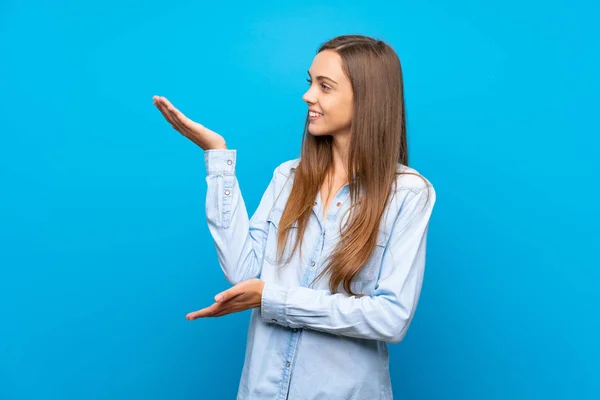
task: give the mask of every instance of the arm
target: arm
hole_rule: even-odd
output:
[[[426,241],[430,217],[435,200],[435,190],[429,185],[429,198],[427,202],[427,187],[416,193],[401,210],[394,224],[388,244],[383,256],[380,277],[372,297],[368,296],[358,297],[339,293],[333,294],[327,290],[318,290],[302,287],[286,287],[266,282],[262,296],[261,312],[263,321],[293,328],[306,328],[339,335],[398,343],[403,339],[414,314],[420,293],[424,273]]]
[[[276,172],[253,218],[249,221],[245,205],[235,175],[236,150],[227,150],[226,141],[222,136],[200,124],[191,120],[175,107],[164,96],[153,96],[154,104],[173,128],[204,150],[208,187],[206,199],[206,214],[210,232],[215,242],[220,265],[227,279],[233,284],[255,277],[259,275],[266,238],[266,214],[274,201],[275,180]]]
[[[236,150],[205,150],[205,162],[207,174],[206,214],[209,230],[215,242],[219,263],[228,281],[233,285],[260,275],[261,267],[268,230],[268,226],[266,221],[268,213],[275,199],[277,169],[273,174],[273,178],[262,197],[260,203],[251,220],[249,220],[245,204],[235,175],[236,155]]]

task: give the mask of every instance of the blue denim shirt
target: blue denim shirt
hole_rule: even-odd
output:
[[[354,292],[366,294],[361,297],[330,293],[327,276],[311,283],[324,266],[323,262],[332,251],[340,237],[339,230],[348,214],[349,202],[349,185],[342,186],[331,203],[325,223],[322,199],[317,195],[305,234],[301,256],[297,250],[288,265],[275,266],[278,224],[292,187],[297,159],[284,162],[277,167],[256,211],[250,220],[235,174],[236,150],[209,150],[204,153],[207,177],[206,213],[209,229],[215,243],[220,266],[231,285],[257,277],[265,282],[261,307],[252,309],[244,364],[237,399],[341,399],[392,399],[387,343],[398,343],[403,339],[415,312],[423,280],[428,226],[435,199],[435,191],[429,182],[413,175],[399,175],[397,189],[393,194],[380,225],[376,248],[353,284]],[[417,172],[411,168],[398,164],[398,171]],[[287,259],[292,246],[289,244],[283,259]],[[295,240],[296,226],[292,227],[291,238]]]

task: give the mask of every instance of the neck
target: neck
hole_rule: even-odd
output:
[[[346,181],[348,176],[347,169],[346,171],[349,142],[349,135],[336,135],[333,137],[332,148],[333,162],[330,173],[336,181]]]

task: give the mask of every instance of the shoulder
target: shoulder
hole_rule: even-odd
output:
[[[290,183],[293,182],[293,177],[295,168],[299,165],[300,158],[289,160],[281,163],[274,169],[271,183],[273,190],[276,194],[273,201],[272,208],[278,208],[283,209],[291,191],[291,187]]]
[[[288,160],[280,164],[275,168],[274,175],[282,175],[286,178],[287,178],[291,175],[298,165],[300,161],[300,158],[295,158],[297,159]]]
[[[417,170],[399,163],[397,167],[397,172],[395,189],[391,194],[392,199],[389,204],[389,211],[391,215],[399,216],[402,215],[406,218],[410,218],[412,215],[426,211],[423,215],[428,215],[433,208],[436,201],[436,192],[431,182]]]
[[[396,192],[403,191],[409,191],[417,194],[423,191],[433,191],[433,186],[431,182],[417,170],[399,163],[398,162],[396,172]]]

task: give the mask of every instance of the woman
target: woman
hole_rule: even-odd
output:
[[[163,97],[155,96],[154,103],[173,127],[205,150],[207,190],[206,213],[210,232],[214,238],[221,267],[233,287],[215,297],[215,304],[187,315],[188,319],[220,316],[248,309],[252,309],[244,366],[237,399],[392,399],[387,343],[397,343],[402,340],[415,312],[424,274],[426,240],[430,216],[435,202],[435,192],[429,181],[408,165],[401,65],[395,51],[382,41],[358,35],[335,37],[320,47],[308,72],[309,87],[303,98],[308,107],[300,158],[284,162],[277,167],[256,211],[250,220],[235,176],[236,150],[227,149],[224,137],[188,119]]]

